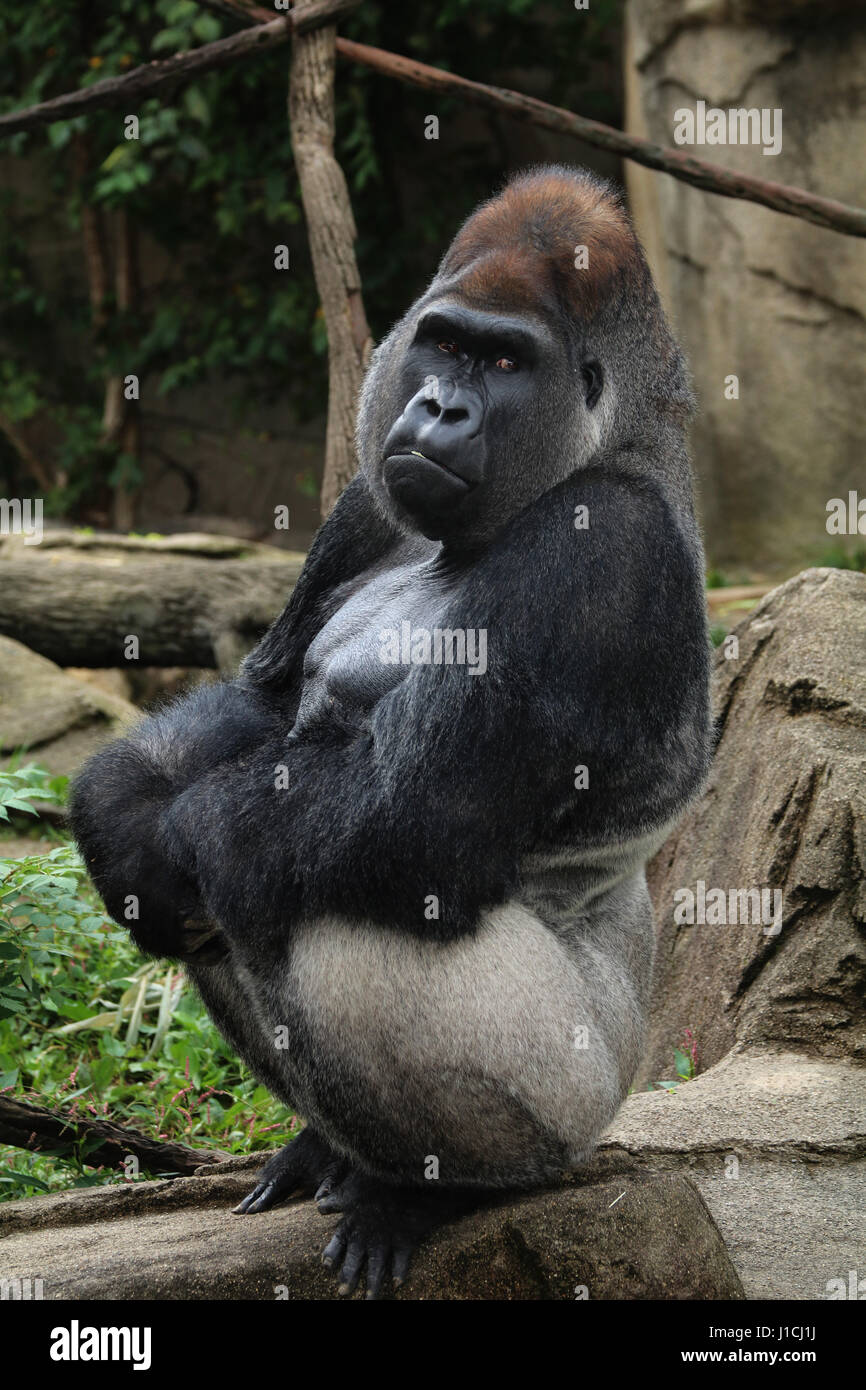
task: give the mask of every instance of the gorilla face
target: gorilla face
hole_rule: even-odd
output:
[[[356,436],[359,460],[380,510],[403,530],[423,534],[453,554],[474,555],[521,511],[605,449],[642,440],[652,453],[667,458],[660,436],[678,441],[692,405],[682,358],[668,330],[643,253],[614,189],[587,173],[553,165],[518,176],[464,223],[442,260],[430,287],[374,352],[362,393]]]
[[[457,548],[482,542],[512,516],[571,469],[563,465],[572,452],[568,443],[575,430],[575,409],[592,409],[602,390],[601,366],[593,362],[591,373],[569,371],[564,343],[535,315],[485,311],[455,301],[449,296],[422,305],[393,390],[404,409],[389,425],[372,478],[400,521],[429,538]],[[560,434],[559,449],[538,448],[538,418],[545,419],[549,434]]]

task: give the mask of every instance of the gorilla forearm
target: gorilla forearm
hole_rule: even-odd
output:
[[[482,905],[503,900],[514,879],[513,833],[492,811],[482,816],[477,787],[463,820],[437,789],[436,775],[400,794],[380,774],[368,740],[359,739],[349,747],[299,746],[288,751],[277,743],[243,760],[242,768],[222,771],[197,783],[175,802],[168,819],[170,833],[193,855],[207,913],[233,933],[283,932],[299,917],[329,912],[395,926],[433,938],[456,936],[471,928]],[[286,766],[291,785],[277,790],[274,775],[276,765]]]
[[[89,762],[76,781],[71,804],[72,829],[93,878],[112,916],[130,929],[139,947],[154,954],[173,954],[178,946],[178,924],[195,912],[199,900],[192,859],[184,855],[182,844],[166,833],[166,814],[175,798],[209,770],[227,763],[274,732],[279,724],[279,714],[257,691],[236,683],[202,687],[141,723],[125,738],[104,749]]]
[[[302,575],[287,606],[245,664],[240,678],[230,683],[204,685],[144,721],[125,738],[98,753],[76,778],[71,806],[72,828],[90,871],[112,915],[130,930],[139,947],[154,954],[178,954],[178,923],[199,906],[194,856],[167,823],[173,802],[201,778],[233,762],[243,753],[282,738],[292,725],[301,688],[303,656],[310,639],[325,620],[330,591],[380,555],[394,540],[395,530],[376,514],[366,489],[358,479],[346,489],[315,542]],[[137,899],[138,920],[128,917],[130,894]],[[231,823],[226,826],[223,850],[234,841]]]

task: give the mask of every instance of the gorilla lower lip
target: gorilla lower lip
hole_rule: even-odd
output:
[[[410,450],[405,453],[392,454],[386,461],[387,465],[392,466],[401,460],[418,460],[419,464],[414,466],[420,469],[424,464],[441,471],[461,486],[464,490],[468,490],[473,484],[453,468],[439,460],[424,454],[416,450]]]

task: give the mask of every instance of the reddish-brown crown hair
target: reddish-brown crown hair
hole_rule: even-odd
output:
[[[617,274],[640,274],[644,262],[637,241],[615,190],[607,183],[584,171],[554,167],[519,175],[497,196],[480,207],[464,224],[442,262],[439,275],[457,278],[461,294],[472,307],[528,311],[551,306],[554,301],[574,315],[585,317],[606,297]],[[587,269],[574,266],[578,246],[587,246]]]

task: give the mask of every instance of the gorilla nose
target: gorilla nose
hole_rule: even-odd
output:
[[[442,389],[441,395],[424,386],[409,402],[386,442],[386,458],[399,454],[408,459],[415,459],[419,468],[424,464],[432,464],[449,472],[466,486],[471,487],[481,480],[483,469],[482,410],[480,402],[467,392]]]

